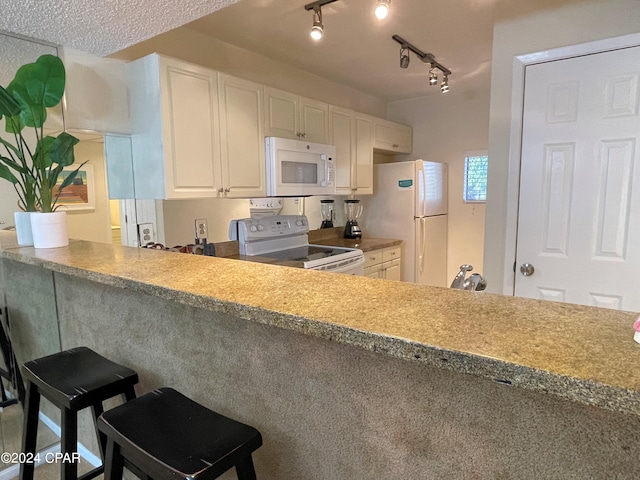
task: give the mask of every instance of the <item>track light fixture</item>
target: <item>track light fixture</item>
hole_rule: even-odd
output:
[[[442,93],[446,93],[449,92],[448,77],[449,76],[445,75],[441,84],[441,91]]]
[[[432,66],[429,71],[429,85],[437,85],[438,79],[437,71],[436,73],[433,68]]]
[[[403,68],[408,68],[410,61],[409,52],[407,47],[406,46],[402,46],[400,50],[400,67]]]
[[[323,31],[324,27],[322,20],[322,13],[321,6],[334,2],[338,0],[318,0],[318,1],[305,5],[305,11],[313,10],[313,25],[311,29],[310,34],[311,38],[317,41],[321,39],[323,35]]]
[[[425,53],[420,50],[408,42],[398,35],[393,35],[392,39],[401,44],[401,54],[400,64],[401,68],[407,68],[409,64],[409,51],[413,52],[422,62],[430,65],[429,72],[429,85],[437,85],[438,79],[438,73],[434,70],[439,70],[443,75],[443,80],[441,84],[441,90],[443,94],[449,92],[448,77],[452,72],[441,64],[437,62],[434,55],[430,53]]]
[[[387,17],[390,7],[390,0],[378,0],[377,6],[375,10],[375,14],[377,18],[381,20]]]

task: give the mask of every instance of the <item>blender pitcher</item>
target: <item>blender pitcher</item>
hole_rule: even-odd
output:
[[[356,220],[361,216],[364,207],[360,204],[360,200],[349,199],[344,201],[344,205],[346,220],[344,235],[344,238],[353,239],[362,237],[361,230]]]
[[[321,200],[321,210],[322,222],[320,227],[321,229],[326,228],[333,228],[334,226],[333,222],[334,218],[334,200]]]

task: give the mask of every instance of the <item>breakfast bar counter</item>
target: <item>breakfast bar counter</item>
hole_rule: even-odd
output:
[[[639,478],[640,468],[640,345],[633,341],[635,313],[401,283],[218,258],[76,241],[58,249],[6,248],[0,252],[0,292],[4,294],[19,363],[56,350],[85,345],[140,372],[139,394],[164,385],[175,387],[208,406],[258,428],[266,441],[255,457],[259,479],[530,478]],[[47,341],[55,329],[60,336]]]

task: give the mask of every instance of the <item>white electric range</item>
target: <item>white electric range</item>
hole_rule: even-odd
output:
[[[299,264],[301,268],[356,275],[363,275],[364,255],[361,249],[308,244],[308,237],[309,226],[306,215],[275,215],[259,218],[252,218],[233,220],[230,225],[229,235],[231,240],[238,240],[240,255],[257,256],[272,259],[275,264],[279,262],[289,265]]]

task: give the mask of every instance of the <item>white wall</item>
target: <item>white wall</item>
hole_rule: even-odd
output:
[[[513,190],[514,182],[509,183],[510,160],[509,156],[512,106],[512,83],[514,60],[516,56],[628,34],[640,32],[640,3],[636,0],[591,0],[565,6],[556,10],[537,14],[496,25],[494,31],[489,140],[489,182],[485,229],[484,273],[488,281],[488,291],[503,293],[503,285],[509,283],[509,275],[505,273],[509,266],[504,257],[505,249],[511,248],[515,232],[507,230],[508,206],[516,200],[508,193]]]
[[[128,60],[133,60],[155,52],[213,69],[232,75],[288,91],[297,94],[379,117],[384,117],[386,105],[383,100],[350,87],[337,83],[266,57],[225,43],[188,29],[178,29],[158,36],[118,52],[110,57]]]
[[[77,165],[89,159],[88,164],[93,166],[95,193],[95,210],[89,211],[67,211],[68,234],[70,238],[106,243],[111,243],[110,203],[108,197],[106,186],[106,169],[103,143],[99,141],[80,141],[76,146],[74,152]]]
[[[487,88],[465,93],[456,91],[454,77],[452,77],[450,92],[444,95],[439,92],[420,98],[389,103],[387,107],[389,119],[413,126],[413,153],[401,160],[419,159],[448,163],[449,170],[447,278],[452,280],[461,264],[467,263],[473,265],[475,272],[483,273],[483,260],[485,209],[485,204],[464,204],[462,197],[464,177],[464,156],[466,151],[475,150],[486,150],[488,146],[489,106],[489,92]]]

